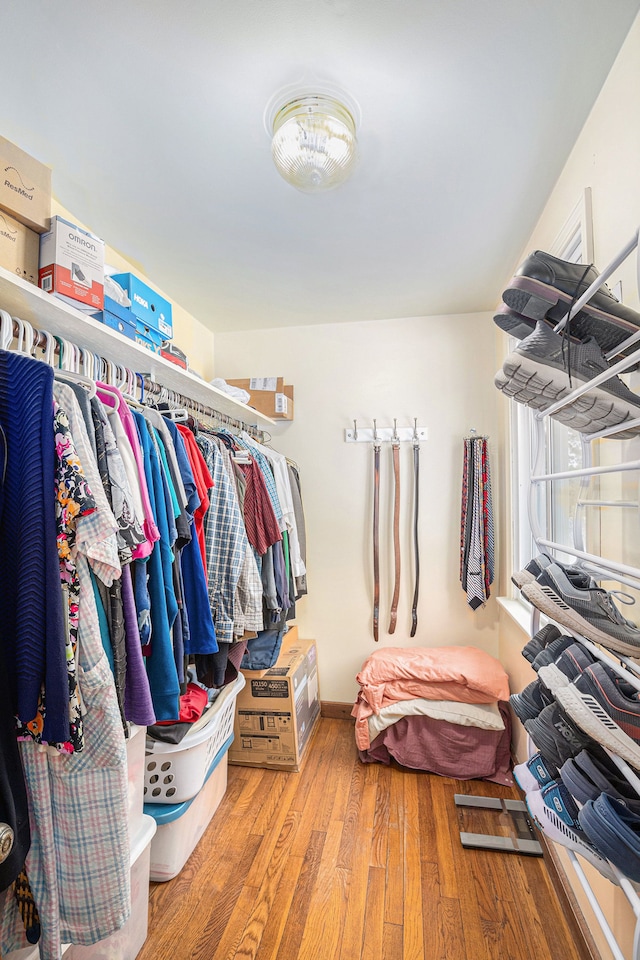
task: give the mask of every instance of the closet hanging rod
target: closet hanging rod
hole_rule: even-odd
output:
[[[639,227],[625,246],[598,276],[581,297],[576,302],[571,310],[554,328],[556,332],[561,331],[566,325],[568,321],[574,317],[599,289],[602,285],[638,245],[640,231]]]
[[[179,406],[184,406],[197,414],[214,419],[226,426],[239,431],[244,431],[260,442],[264,441],[266,433],[258,428],[245,422],[192,399],[182,394],[172,390],[168,390],[156,381],[144,376],[144,392],[175,403]]]
[[[261,442],[265,440],[265,433],[256,427],[188,397],[174,392],[174,396],[179,399],[179,403],[205,416],[209,416],[230,427],[237,430],[244,430],[255,439]],[[31,356],[36,349],[47,350],[49,345],[48,335],[29,323],[32,337],[30,349],[26,351]],[[63,340],[54,336],[55,345],[52,352],[59,357],[64,343],[68,344],[71,349],[77,351],[82,363],[87,352],[78,347],[73,341]],[[145,391],[153,395],[160,395],[165,388],[156,381],[138,374],[143,379]],[[11,318],[14,338],[21,342],[25,334],[25,323],[19,319]],[[117,372],[118,368],[125,369],[122,364],[116,364],[101,356],[96,354],[106,370],[106,380],[110,379],[109,374],[111,370]]]

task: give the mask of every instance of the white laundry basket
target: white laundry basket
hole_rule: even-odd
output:
[[[236,681],[224,688],[213,705],[199,720],[179,744],[169,744],[146,738],[146,746],[144,788],[144,802],[156,804],[174,804],[193,798],[201,788],[213,759],[221,747],[233,734],[235,707],[237,696],[246,683],[243,674],[239,673]]]

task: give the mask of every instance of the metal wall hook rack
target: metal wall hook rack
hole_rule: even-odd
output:
[[[414,427],[397,427],[397,418],[393,418],[394,426],[378,428],[376,419],[372,420],[373,428],[362,429],[358,427],[357,419],[353,419],[353,428],[345,429],[345,443],[371,443],[379,445],[385,442],[396,443],[394,444],[409,442],[416,444],[428,439],[428,431],[426,427],[417,427],[417,417],[413,419]]]

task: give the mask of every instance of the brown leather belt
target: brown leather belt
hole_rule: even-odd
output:
[[[380,443],[374,440],[374,487],[373,510],[373,561],[374,583],[373,614],[373,636],[376,643],[379,639],[379,603],[380,593],[379,570],[379,490],[380,468]]]
[[[420,576],[419,557],[418,523],[419,517],[419,444],[416,438],[413,443],[414,479],[414,519],[413,530],[415,565],[415,585],[412,603],[412,624],[410,633],[410,637],[414,637],[417,630],[417,613],[419,590],[419,580]]]
[[[399,457],[400,445],[398,440],[392,442],[394,477],[394,507],[393,530],[394,547],[395,577],[394,589],[390,613],[389,634],[393,634],[396,628],[397,618],[397,612],[400,588],[401,563],[399,522],[400,518],[400,464]]]

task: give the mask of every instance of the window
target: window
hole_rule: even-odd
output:
[[[581,484],[578,479],[537,485],[534,494],[540,517],[546,518],[546,528],[552,540],[596,553],[600,551],[600,512],[581,502],[598,498],[598,477]],[[535,435],[533,413],[522,404],[512,403],[510,409],[511,449],[515,453],[511,460],[511,484],[513,511],[512,542],[512,569],[521,570],[537,552],[529,524],[529,479],[533,467]],[[590,191],[587,189],[548,251],[563,260],[588,263],[593,262]],[[545,472],[557,472],[581,468],[583,464],[583,447],[580,434],[547,417],[545,423]],[[593,443],[592,458],[597,461],[599,443]],[[511,339],[508,349],[513,350],[519,341]],[[619,447],[621,442],[607,441]],[[558,557],[570,561],[571,556]]]

